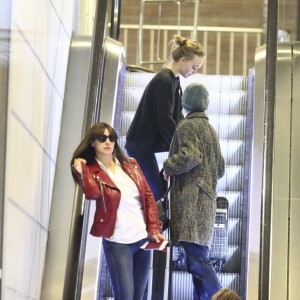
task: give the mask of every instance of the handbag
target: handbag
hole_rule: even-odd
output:
[[[81,163],[82,169],[82,185],[83,191],[85,195],[86,199],[96,199],[102,196],[99,188],[93,176],[89,170],[85,163]]]
[[[156,202],[158,211],[158,215],[159,219],[163,224],[162,229],[164,231],[170,227],[170,220],[168,217],[167,212],[167,208],[168,194],[172,185],[171,183],[161,198],[157,201]]]

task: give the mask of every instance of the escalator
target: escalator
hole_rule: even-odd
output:
[[[77,36],[72,39],[68,69],[61,133],[53,195],[49,237],[45,267],[45,273],[41,298],[46,300],[61,299],[113,299],[110,281],[101,249],[101,240],[88,234],[94,214],[94,203],[85,200],[81,192],[72,180],[69,164],[73,151],[90,126],[100,120],[112,124],[119,134],[121,148],[124,144],[124,138],[138,103],[143,89],[154,73],[148,72],[130,72],[125,63],[125,54],[121,43],[117,41],[118,29],[118,21],[119,12],[116,8],[118,1],[98,1],[93,38]],[[222,282],[239,293],[243,290],[241,265],[245,264],[243,249],[245,240],[241,233],[243,227],[244,213],[243,207],[247,205],[247,200],[243,195],[245,155],[245,135],[247,83],[244,77],[200,76],[195,76],[191,80],[201,81],[210,89],[213,100],[210,109],[210,119],[220,136],[222,148],[226,157],[227,169],[227,177],[220,183],[219,194],[227,197],[231,203],[229,224],[230,228],[230,253],[224,272],[220,274]],[[172,277],[172,293],[176,298],[168,296],[172,300],[188,300],[192,289],[191,280],[189,273],[174,270]],[[166,157],[167,153],[156,155],[161,164]],[[184,89],[189,82],[183,80],[182,85]],[[176,259],[177,254],[175,249],[173,255]]]
[[[248,90],[248,84],[254,77],[249,72],[249,77],[237,76],[195,75],[186,79],[180,78],[183,91],[189,83],[200,82],[208,88],[210,95],[210,104],[207,112],[210,122],[217,131],[220,141],[221,148],[226,164],[225,176],[218,182],[218,195],[226,197],[229,201],[229,248],[227,261],[219,275],[222,285],[234,290],[239,294],[243,294],[245,289],[246,247],[247,212],[248,202],[247,187],[248,183],[247,179],[249,175],[246,167],[249,163],[250,158],[249,143],[251,137],[249,133],[251,118],[251,111],[248,107],[252,102]],[[144,88],[155,74],[142,72],[131,72],[127,71],[123,98],[122,121],[119,144],[124,149],[126,134],[133,118]],[[192,299],[193,284],[191,276],[182,266],[178,267],[178,259],[182,259],[182,250],[173,246],[172,275],[172,293],[168,299],[177,300],[187,300]],[[157,159],[161,168],[168,153],[157,153]]]

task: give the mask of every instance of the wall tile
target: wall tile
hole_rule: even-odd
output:
[[[46,36],[47,30],[47,22],[49,11],[49,10],[47,6],[48,0],[35,0],[36,11],[35,22],[35,28],[36,32],[35,34],[36,36],[34,48],[36,55],[39,59],[41,63],[43,69],[45,69],[47,53],[46,51],[47,39],[46,41],[47,34]]]
[[[65,0],[51,0],[51,1],[52,5],[55,11],[56,11],[57,16],[61,21],[62,17],[62,13]],[[50,0],[47,0],[49,1],[50,1]]]
[[[54,85],[56,88],[58,92],[62,99],[64,96],[64,92],[66,76],[66,72],[67,68],[68,60],[70,45],[70,40],[65,31],[64,30],[63,26],[61,24],[58,39],[59,42],[57,43],[55,59],[54,76]]]
[[[14,133],[8,136],[8,143],[10,151],[8,151],[7,156],[8,163],[7,164],[7,171],[6,175],[7,181],[7,188],[6,193],[9,198],[16,203],[16,205],[23,209],[30,215],[36,217],[34,203],[38,202],[39,198],[34,198],[38,193],[35,187],[39,186],[39,181],[40,175],[38,171],[39,169],[39,164],[41,157],[41,151],[39,146],[27,130],[19,120],[13,116],[11,116],[8,131]]]
[[[21,35],[19,31],[14,31],[12,34],[11,54],[10,63],[9,86],[10,86],[9,93],[10,100],[9,103],[9,110],[12,111],[29,129],[31,124],[32,116],[32,109],[34,94],[34,81],[35,63],[35,58],[31,50],[25,42]]]
[[[22,32],[24,36],[28,42],[33,48],[36,43],[36,13],[37,15],[36,8],[37,10],[36,4],[36,0],[20,1],[22,0],[15,0],[12,6],[12,28],[17,28],[22,31]]]
[[[70,38],[72,37],[73,21],[74,14],[77,15],[76,11],[75,13],[74,10],[74,1],[72,0],[64,0],[63,3],[63,8],[61,17],[62,21],[63,24],[67,34]]]
[[[47,28],[46,35],[46,47],[45,68],[47,73],[52,81],[54,81],[54,70],[56,57],[56,53],[57,45],[59,42],[59,33],[61,25],[60,20],[57,15],[53,7],[50,3],[51,2],[47,1],[47,11],[46,30]]]
[[[42,275],[42,271],[44,263],[44,256],[46,244],[47,232],[27,214],[13,203],[8,200],[6,210],[6,220],[14,220],[14,226],[8,226],[7,229],[6,247],[10,248],[10,251],[5,252],[4,261],[5,271],[5,288],[13,291],[16,297],[12,297],[9,299],[38,299]]]
[[[14,0],[12,4],[11,21],[12,26],[9,84],[8,129],[6,179],[4,249],[4,266],[2,275],[3,283],[2,300],[33,299],[40,299],[47,240],[58,145],[64,93],[73,14],[73,0],[64,1],[58,0],[30,0],[26,1]]]
[[[54,161],[45,153],[43,153],[41,173],[41,197],[39,209],[39,221],[41,225],[45,228],[49,229],[49,223],[51,208],[52,192],[53,192],[52,188],[54,183],[55,167],[56,165]]]
[[[49,154],[52,160],[56,161],[57,152],[59,139],[60,128],[61,122],[61,118],[63,106],[63,102],[60,96],[54,88],[52,96],[51,108],[49,112],[49,125],[47,128],[47,138],[49,143],[48,145],[50,146],[49,150],[50,150]]]

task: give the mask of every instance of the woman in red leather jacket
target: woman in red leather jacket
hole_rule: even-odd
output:
[[[150,253],[139,248],[150,238],[157,242],[165,239],[162,234],[155,200],[147,182],[138,164],[135,159],[126,157],[117,142],[117,133],[109,124],[100,122],[93,125],[75,151],[71,162],[72,174],[75,180],[81,187],[87,199],[96,199],[96,209],[91,234],[98,237],[102,237],[102,244],[112,284],[115,300],[138,300],[142,299],[147,283],[150,263]]]

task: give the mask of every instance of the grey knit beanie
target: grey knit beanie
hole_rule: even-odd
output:
[[[182,105],[186,110],[190,112],[197,111],[204,111],[208,108],[209,100],[209,94],[207,89],[203,84],[197,83],[191,83],[185,90],[182,97]]]

